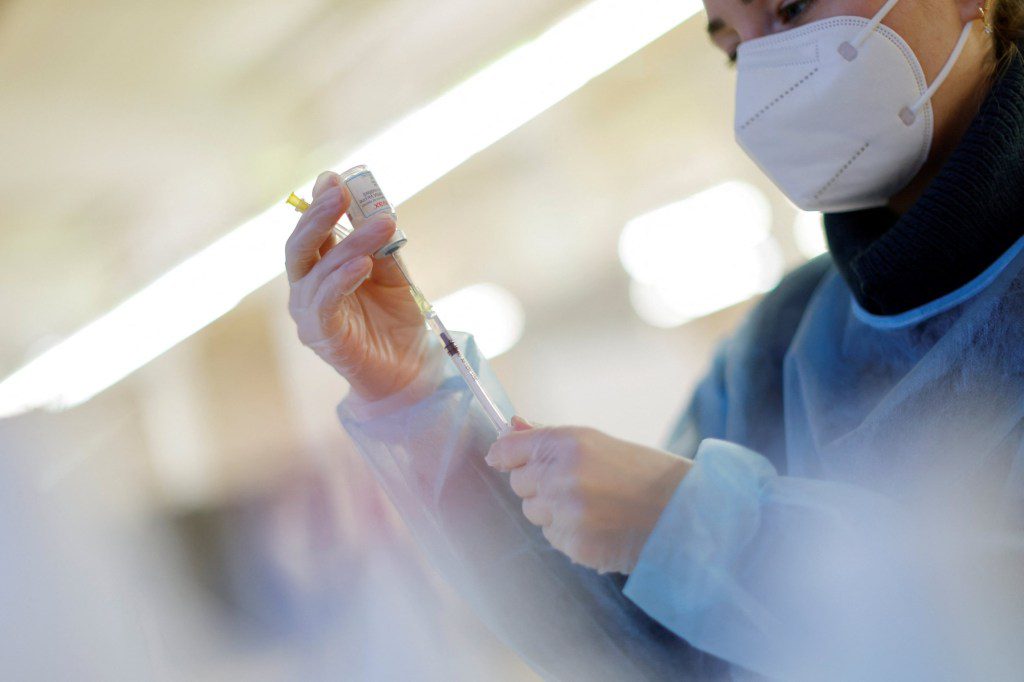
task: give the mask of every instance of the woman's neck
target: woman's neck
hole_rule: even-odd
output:
[[[969,121],[966,132],[948,136],[954,150],[933,156],[937,160],[894,200],[893,211],[886,207],[825,215],[825,224],[833,260],[859,303],[867,311],[884,316],[901,313],[941,297],[974,279],[1024,236],[1024,127],[1024,57],[1016,56],[991,80],[982,78],[988,92],[976,115],[974,100],[961,100],[959,122]],[[893,213],[903,207],[901,216]]]

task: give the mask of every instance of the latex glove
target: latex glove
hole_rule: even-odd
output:
[[[428,339],[422,316],[393,258],[374,260],[371,255],[388,242],[396,227],[390,217],[382,217],[364,225],[339,244],[331,230],[348,208],[351,198],[336,173],[326,172],[320,175],[314,187],[311,205],[301,216],[286,246],[286,267],[290,288],[289,311],[297,326],[300,340],[347,379],[358,398],[368,402],[380,400],[397,393],[419,375],[428,357]]]
[[[532,428],[517,416],[513,422],[515,430],[496,440],[485,460],[494,468],[509,472],[512,489],[522,500],[523,514],[534,524],[541,527],[548,541],[574,561],[602,572],[630,573],[635,566],[642,548],[677,487],[692,465],[692,461],[664,451],[616,439],[591,428],[576,427]]]

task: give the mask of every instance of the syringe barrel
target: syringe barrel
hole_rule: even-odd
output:
[[[360,165],[341,173],[341,181],[347,188],[352,198],[347,214],[354,230],[358,229],[368,220],[375,216],[386,214],[397,220],[396,212],[382,191],[371,171],[364,165]],[[374,257],[379,259],[394,253],[406,243],[407,239],[401,230],[397,229],[387,244],[375,253]]]
[[[482,383],[465,356],[455,343],[447,329],[438,317],[432,310],[426,317],[427,324],[440,340],[449,358],[458,370],[467,386],[473,394],[499,436],[503,435],[511,430],[511,424],[486,391]]]

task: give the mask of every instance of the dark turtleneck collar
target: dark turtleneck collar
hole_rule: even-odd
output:
[[[860,305],[869,312],[888,316],[910,310],[956,290],[983,272],[1024,234],[1024,59],[1018,56],[999,76],[964,137],[917,202],[901,217],[886,207],[825,215],[825,226],[832,258]]]

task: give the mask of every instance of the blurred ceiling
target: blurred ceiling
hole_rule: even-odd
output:
[[[17,0],[0,5],[0,155],[0,199],[4,208],[0,237],[0,375],[5,375],[48,346],[104,312],[185,258],[268,206],[390,124],[531,38],[583,3],[566,0],[448,0],[429,4],[405,0],[177,3]],[[626,220],[725,180],[743,178],[764,190],[775,210],[775,232],[790,265],[800,261],[789,232],[794,211],[735,146],[731,124],[733,77],[724,56],[709,47],[701,15],[670,32],[402,204],[399,219],[412,240],[404,255],[424,291],[433,298],[480,281],[497,282],[523,301],[527,330],[520,344],[494,364],[523,413],[548,421],[575,421],[604,426],[618,435],[654,443],[707,363],[713,344],[737,322],[742,306],[672,330],[652,330],[634,315],[616,248]],[[223,490],[267,480],[316,440],[336,449],[339,430],[330,409],[343,391],[337,376],[298,345],[285,310],[286,283],[279,277],[226,316],[91,402],[61,417],[69,435],[111,425],[91,449],[116,458],[146,452],[156,468],[178,466],[174,496],[188,504],[217,498]],[[715,224],[680,227],[714,231]]]
[[[0,287],[9,294],[0,303],[4,329],[0,368],[5,374],[42,344],[69,333],[245,219],[268,206],[377,130],[458,82],[544,28],[578,3],[565,0],[522,0],[512,4],[488,0],[448,0],[428,6],[411,0],[257,2],[165,3],[96,0],[78,3],[14,0],[0,9],[0,152],[6,161],[0,172],[0,199],[5,207],[0,243]]]

